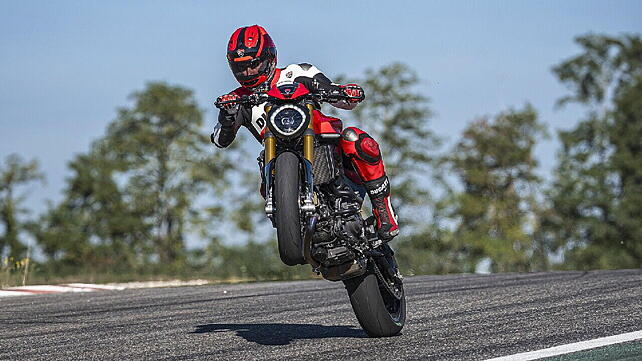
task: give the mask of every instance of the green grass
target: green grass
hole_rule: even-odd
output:
[[[638,340],[639,341],[634,341],[601,347],[553,357],[542,359],[548,361],[613,361],[637,361],[642,360],[642,341]]]

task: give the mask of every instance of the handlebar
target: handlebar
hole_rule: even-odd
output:
[[[257,105],[262,103],[266,101],[269,96],[264,93],[256,93],[258,94],[244,95],[234,100],[224,101],[220,101],[217,99],[214,104],[217,108],[222,109],[224,105],[229,104],[238,104]]]
[[[361,101],[364,98],[349,96],[338,90],[334,90],[330,91],[326,90],[319,90],[314,93],[309,93],[302,98],[315,101],[321,103],[335,103],[344,100],[348,101],[353,100]],[[256,93],[249,95],[244,95],[236,99],[227,101],[220,101],[216,100],[214,104],[216,108],[223,109],[224,105],[229,104],[250,105],[255,106],[263,103],[269,100],[270,96],[265,93]]]

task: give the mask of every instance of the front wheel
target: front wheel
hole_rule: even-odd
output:
[[[353,309],[359,323],[370,337],[387,337],[397,335],[404,326],[406,317],[406,309],[405,294],[403,290],[403,286],[400,281],[396,283],[379,270],[377,265],[371,261],[367,271],[364,275],[346,280],[344,282]],[[385,279],[385,284],[381,279]]]
[[[274,196],[276,208],[275,219],[280,258],[285,264],[289,266],[306,263],[304,256],[300,210],[300,182],[299,159],[295,154],[288,152],[283,152],[276,160],[275,169]]]

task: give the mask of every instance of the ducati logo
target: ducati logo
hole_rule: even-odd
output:
[[[244,55],[244,49],[238,49],[236,52],[239,57]]]
[[[370,191],[371,194],[376,195],[384,191],[385,191],[389,184],[389,182],[387,178],[386,178],[384,182],[378,187]]]
[[[293,74],[292,71],[290,71],[286,73],[286,77],[289,78],[291,78]]]

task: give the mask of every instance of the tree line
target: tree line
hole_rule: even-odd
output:
[[[576,38],[582,52],[553,66],[552,71],[569,92],[559,102],[559,107],[572,102],[585,108],[585,114],[573,127],[555,134],[561,145],[552,176],[545,180],[538,176],[534,147],[550,133],[531,104],[502,110],[495,115],[472,119],[453,146],[447,146],[430,127],[430,100],[416,89],[420,80],[416,72],[399,62],[366,72],[361,79],[348,79],[364,86],[368,99],[345,118],[360,124],[381,144],[403,230],[393,243],[403,271],[407,274],[489,271],[498,272],[561,269],[634,268],[642,267],[642,39],[637,35],[610,36],[590,34]],[[42,277],[99,278],[103,275],[126,278],[160,275],[202,275],[213,278],[282,279],[310,277],[308,267],[285,268],[279,261],[274,233],[262,214],[262,200],[258,193],[259,177],[249,143],[255,140],[242,136],[226,151],[214,150],[204,129],[204,114],[190,89],[155,81],[131,96],[131,104],[120,108],[104,134],[86,152],[75,156],[68,164],[70,171],[62,200],[35,217],[26,216],[20,191],[28,183],[44,181],[36,161],[10,154],[0,166],[0,256],[6,269],[34,252],[25,245],[31,238],[40,255],[35,270]],[[203,246],[187,248],[190,238]]]

